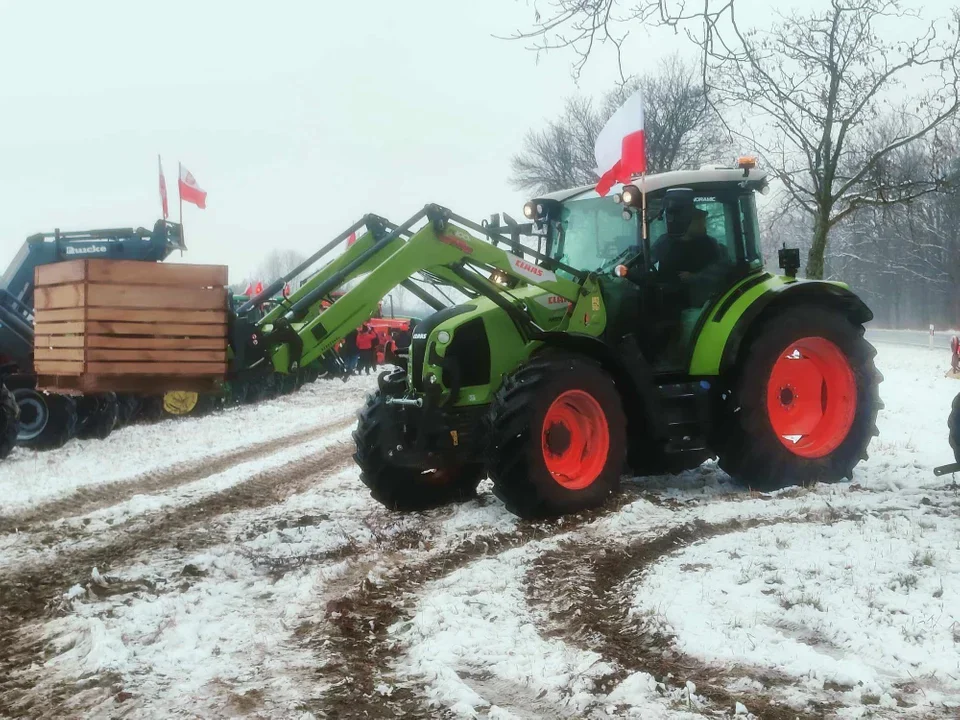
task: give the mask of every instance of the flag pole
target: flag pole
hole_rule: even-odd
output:
[[[647,235],[647,202],[645,184],[645,180],[646,172],[644,171],[641,176],[641,209],[642,217],[641,221],[642,227],[642,239],[646,242],[648,238]]]
[[[180,180],[182,176],[182,163],[178,160],[178,171],[177,182],[179,206],[179,218],[181,238],[181,243],[185,244],[185,236],[183,227],[182,212],[182,196]]]

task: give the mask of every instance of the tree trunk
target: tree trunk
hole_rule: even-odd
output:
[[[821,210],[815,218],[813,240],[812,245],[809,251],[806,273],[807,278],[821,280],[824,275],[824,261],[829,227],[825,219],[827,215]]]

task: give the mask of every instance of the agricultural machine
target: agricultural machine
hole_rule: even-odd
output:
[[[367,232],[257,323],[236,320],[230,341],[239,368],[294,378],[322,358],[330,358],[346,334],[376,314],[381,299],[401,284],[436,312],[415,324],[410,347],[397,351],[399,368],[383,373],[360,415],[354,437],[361,478],[378,501],[395,510],[416,510],[469,498],[485,475],[510,510],[524,517],[560,514],[597,506],[616,490],[624,470],[637,475],[681,471],[714,456],[728,473],[752,487],[764,489],[849,478],[876,432],[879,376],[862,326],[873,314],[843,283],[798,280],[799,251],[783,249],[779,255],[783,276],[763,270],[755,197],[768,180],[750,161],[733,168],[711,168],[647,176],[644,195],[632,184],[605,198],[588,186],[537,198],[524,206],[525,223],[495,216],[480,225],[431,204],[398,226],[368,215],[310,258],[310,265],[364,226]],[[456,292],[464,300],[446,305],[422,284]],[[255,306],[283,286],[282,277],[239,309]],[[352,287],[334,299],[331,294],[355,279]]]
[[[4,387],[0,404],[0,458],[13,447],[10,438],[15,437],[18,444],[36,448],[58,447],[74,436],[104,438],[111,432],[120,416],[129,416],[138,401],[133,397],[119,397],[111,393],[74,397],[38,392],[33,372],[34,310],[34,271],[37,266],[90,257],[157,262],[165,259],[176,250],[185,250],[180,225],[161,220],[151,230],[127,228],[74,232],[55,231],[28,237],[6,271],[0,278],[0,378]]]

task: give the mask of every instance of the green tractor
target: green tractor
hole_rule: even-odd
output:
[[[355,458],[373,497],[394,510],[418,510],[471,497],[482,478],[489,477],[509,510],[525,518],[556,515],[598,506],[617,490],[621,476],[680,472],[715,457],[724,470],[748,487],[767,490],[849,478],[876,432],[879,375],[863,327],[873,314],[843,283],[798,280],[799,252],[781,250],[782,276],[764,271],[754,193],[766,189],[766,175],[748,165],[646,176],[643,193],[630,184],[611,197],[599,197],[592,186],[555,193],[527,203],[523,225],[505,216],[478,225],[432,204],[399,226],[367,222],[368,231],[271,315],[269,327],[240,328],[233,350],[249,362],[286,375],[329,355],[344,335],[374,314],[382,297],[401,284],[437,310],[416,325],[409,349],[399,357],[400,368],[384,373],[358,418]],[[465,300],[447,307],[413,280],[459,291]],[[331,292],[357,277],[359,281],[327,307]]]

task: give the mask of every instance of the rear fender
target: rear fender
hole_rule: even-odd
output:
[[[738,363],[742,349],[749,347],[752,336],[767,319],[787,309],[802,306],[810,306],[834,310],[846,316],[854,323],[863,324],[873,319],[873,313],[861,299],[844,285],[822,281],[798,281],[783,283],[773,287],[751,303],[738,317],[727,338],[720,358],[719,369],[721,375],[730,372]]]

